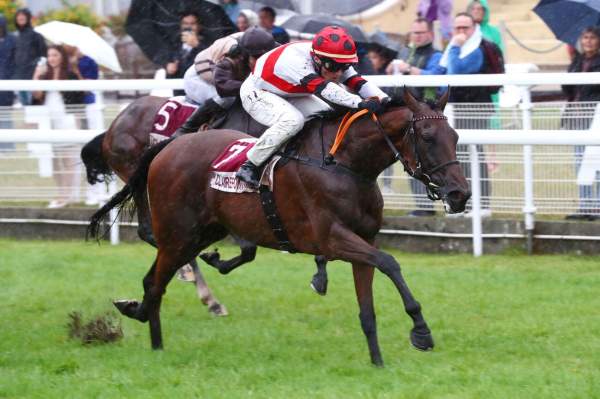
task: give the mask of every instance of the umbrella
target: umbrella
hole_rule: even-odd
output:
[[[377,29],[374,33],[369,36],[369,44],[388,50],[393,53],[397,54],[401,51],[401,46],[398,42],[391,39],[383,32]]]
[[[71,23],[56,21],[52,21],[36,27],[34,29],[52,43],[59,44],[63,44],[76,47],[85,55],[91,58],[98,64],[119,73],[122,72],[115,50],[100,36],[88,27]]]
[[[339,19],[327,14],[311,14],[309,15],[295,15],[291,17],[282,24],[283,28],[305,33],[316,33],[325,27],[331,25],[336,25],[345,29],[353,38],[356,42],[367,42],[366,35],[360,27],[341,19]]]
[[[222,7],[204,0],[132,0],[126,22],[126,31],[131,36],[147,57],[155,63],[161,65],[173,59],[173,55],[179,50],[181,45],[180,34],[180,18],[183,12],[192,12],[198,14],[203,28],[202,33],[205,39],[205,43],[209,45],[217,39],[228,35],[237,31],[236,27],[226,14]]]
[[[537,4],[533,10],[548,26],[559,40],[576,46],[580,33],[587,27],[600,25],[600,0],[542,0]]]

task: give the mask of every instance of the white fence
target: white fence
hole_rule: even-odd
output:
[[[600,83],[600,73],[580,74],[537,74],[442,76],[376,76],[368,78],[383,86],[404,84],[414,86],[471,86],[493,84],[520,85],[521,101],[511,106],[501,108],[479,104],[458,104],[447,108],[451,123],[458,127],[460,137],[459,160],[466,164],[473,191],[473,225],[474,255],[482,254],[481,225],[481,208],[490,209],[493,214],[506,213],[513,214],[524,213],[528,231],[532,232],[535,213],[561,216],[582,211],[591,213],[600,212],[600,205],[595,192],[595,168],[599,157],[589,148],[573,146],[600,145],[600,138],[593,123],[596,112],[596,103],[580,103],[576,106],[559,103],[530,103],[529,86],[536,84],[580,84]],[[78,147],[51,148],[48,143],[81,145],[102,130],[52,130],[52,114],[39,118],[40,111],[26,109],[0,109],[0,143],[18,143],[14,149],[0,147],[0,203],[46,202],[61,193],[55,182],[56,174],[48,171],[52,161],[65,160],[67,165],[78,165],[72,172],[79,185],[77,199],[82,202],[87,193],[78,156]],[[181,88],[182,81],[127,80],[123,81],[0,81],[0,90],[100,90],[104,91],[166,89]],[[418,187],[413,192],[410,188],[410,180],[397,165],[391,174],[380,177],[387,209],[411,210],[422,207],[429,209],[430,204]],[[120,105],[110,104],[98,107],[103,123],[109,123],[119,111]],[[67,110],[80,125],[88,116],[84,109]],[[579,185],[576,170],[580,164],[588,173],[587,180],[580,177]],[[32,118],[37,113],[39,119]],[[566,126],[570,130],[560,130]],[[42,130],[34,131],[35,126]]]

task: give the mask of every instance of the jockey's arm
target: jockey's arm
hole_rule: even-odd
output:
[[[358,104],[364,99],[371,97],[377,97],[381,99],[388,97],[383,91],[373,84],[367,81],[355,72],[353,68],[349,68],[342,76],[344,84],[360,95],[353,94],[334,82],[328,81],[324,79],[318,74],[311,74],[303,78],[300,83],[308,89],[313,94],[323,99],[332,103],[350,108],[358,108]]]
[[[350,67],[342,74],[341,80],[349,89],[358,94],[361,98],[365,99],[373,97],[377,97],[381,100],[389,96],[373,83],[368,81],[355,71],[354,68]]]
[[[243,81],[238,79],[235,72],[235,67],[232,60],[228,58],[224,58],[216,64],[213,74],[216,90],[220,97],[229,97],[238,96]]]
[[[358,108],[358,104],[362,101],[362,98],[349,92],[334,82],[326,80],[316,73],[305,76],[300,82],[308,91],[322,99],[338,105],[350,108]]]

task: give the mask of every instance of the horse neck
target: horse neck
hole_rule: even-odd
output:
[[[350,128],[344,140],[335,155],[336,160],[356,172],[371,179],[375,179],[388,167],[396,161],[394,155],[377,126],[368,115],[357,120]],[[404,157],[408,149],[402,139],[404,133],[412,115],[411,111],[406,107],[392,109],[379,117],[381,123],[385,132],[398,150]],[[329,143],[326,149],[331,148],[334,139],[340,120],[325,128],[325,143]]]

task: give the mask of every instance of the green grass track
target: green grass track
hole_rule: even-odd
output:
[[[316,296],[308,286],[314,270],[312,257],[259,249],[256,261],[224,277],[205,265],[203,271],[212,290],[231,313],[227,318],[215,318],[198,302],[193,285],[173,280],[161,306],[165,351],[151,351],[147,325],[123,318],[124,339],[114,344],[85,346],[67,336],[68,313],[78,309],[87,317],[112,309],[112,298],[142,298],[141,280],[153,260],[154,249],[142,244],[124,244],[116,247],[80,242],[23,242],[3,240],[0,249],[0,398],[375,398],[600,398],[600,258],[573,256],[486,256],[482,257],[393,253],[402,266],[407,282],[422,305],[437,346],[432,353],[420,353],[409,346],[408,335],[411,324],[390,281],[378,272],[375,279],[375,299],[380,343],[386,367],[380,370],[370,365],[366,344],[359,322],[350,266],[337,262],[329,265],[329,294],[325,297]],[[225,256],[232,256],[237,249],[225,244],[220,247]]]

